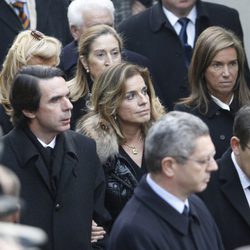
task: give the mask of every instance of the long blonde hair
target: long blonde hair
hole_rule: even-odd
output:
[[[0,74],[0,101],[4,108],[7,114],[11,114],[11,108],[9,100],[9,94],[12,83],[15,75],[23,66],[27,66],[30,59],[34,57],[38,57],[44,59],[44,60],[55,59],[57,65],[59,64],[60,58],[59,58],[61,51],[62,46],[60,41],[55,38],[45,35],[38,31],[25,30],[18,34],[9,50],[4,62],[3,67]]]

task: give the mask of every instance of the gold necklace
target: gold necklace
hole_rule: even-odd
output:
[[[134,146],[130,146],[127,144],[123,144],[132,150],[130,151],[135,155],[137,155],[139,153],[138,149]]]

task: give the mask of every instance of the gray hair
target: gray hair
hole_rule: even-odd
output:
[[[172,157],[180,163],[184,163],[190,155],[194,152],[196,144],[196,140],[200,137],[205,135],[209,135],[209,130],[206,124],[199,118],[191,114],[184,112],[176,111],[172,111],[165,115],[151,127],[147,135],[145,142],[145,154],[146,164],[149,172],[153,172],[156,173],[161,171],[161,162],[163,158],[167,157]]]
[[[84,21],[82,14],[83,12],[87,10],[91,10],[99,8],[105,8],[110,11],[113,20],[114,22],[114,13],[115,9],[112,1],[110,0],[73,0],[70,4],[68,8],[68,12],[67,14],[68,18],[69,26],[73,26],[74,25],[78,27],[81,27],[79,26],[83,25]]]

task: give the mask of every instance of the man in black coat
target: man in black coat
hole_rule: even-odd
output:
[[[231,149],[226,152],[218,162],[219,170],[213,174],[208,187],[200,196],[208,207],[216,222],[220,231],[224,245],[226,250],[231,250],[246,245],[250,245],[250,163],[250,106],[245,106],[240,109],[235,118],[233,135],[231,139]]]
[[[91,223],[93,219],[101,226],[110,218],[104,206],[105,181],[103,171],[96,152],[95,143],[90,139],[74,132],[69,130],[72,105],[68,99],[69,91],[65,81],[62,77],[63,73],[60,69],[38,66],[30,66],[20,71],[15,78],[11,92],[10,102],[13,108],[13,123],[15,127],[10,133],[3,137],[4,148],[1,163],[7,166],[15,172],[21,181],[21,197],[27,204],[21,215],[21,223],[42,228],[48,235],[49,240],[47,250],[86,250],[91,249]]]
[[[31,25],[30,28],[38,30],[47,35],[56,37],[65,45],[71,40],[71,36],[69,31],[67,19],[67,8],[71,0],[27,0],[29,13],[31,21]],[[2,68],[2,64],[6,55],[16,36],[19,32],[23,30],[22,24],[16,13],[15,14],[15,9],[11,6],[11,2],[16,2],[11,0],[0,0],[0,45],[0,69]]]
[[[203,250],[216,250],[223,249],[221,238],[216,225],[210,213],[202,201],[192,193],[203,191],[206,187],[210,177],[211,172],[217,170],[217,165],[213,157],[215,153],[215,149],[210,137],[208,127],[199,118],[184,112],[174,111],[168,113],[164,118],[154,124],[149,131],[145,141],[145,155],[146,163],[149,173],[140,183],[132,197],[118,217],[111,230],[108,247],[109,250],[126,250],[130,249],[137,250],[174,250],[192,249]]]
[[[177,19],[185,16],[189,18],[187,29],[187,45],[190,50],[190,54],[197,38],[201,32],[210,26],[221,26],[230,29],[243,40],[243,33],[239,18],[238,12],[234,9],[221,5],[211,3],[207,3],[200,0],[189,0],[185,1],[179,0],[162,0],[158,3],[145,11],[124,21],[118,28],[125,38],[125,47],[130,50],[134,51],[145,56],[151,61],[155,75],[155,78],[161,92],[163,104],[171,111],[175,102],[180,98],[188,96],[189,92],[187,69],[185,61],[185,50],[178,35],[181,30],[181,26]],[[250,75],[247,63],[246,65],[246,74],[249,85],[250,83]]]

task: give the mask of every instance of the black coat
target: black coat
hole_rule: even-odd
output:
[[[179,104],[175,106],[175,110],[187,112],[192,114],[198,117],[205,122],[209,129],[212,140],[215,146],[216,152],[215,158],[217,159],[221,157],[224,152],[229,148],[230,144],[230,140],[232,135],[233,129],[233,125],[235,114],[239,108],[238,102],[234,99],[230,106],[230,111],[225,110],[221,108],[212,100],[209,102],[208,111],[205,115],[196,108],[184,105]]]
[[[72,38],[68,27],[67,12],[67,8],[71,0],[36,0],[37,22],[37,29],[47,35],[57,37],[63,44],[67,44]],[[0,68],[9,49],[18,33],[23,30],[21,23],[17,16],[10,6],[3,0],[1,0],[0,3],[0,52]]]
[[[163,103],[169,110],[172,110],[174,104],[178,99],[189,95],[189,90],[187,73],[187,69],[185,65],[184,55],[184,51],[178,36],[174,29],[166,17],[162,9],[162,7],[159,3],[137,15],[130,17],[121,24],[118,29],[125,39],[125,47],[147,57],[151,61],[155,75],[156,82],[160,89]],[[197,0],[196,38],[197,39],[198,35],[209,26],[215,25],[225,27],[234,31],[243,41],[243,34],[242,29],[237,11],[228,7],[216,4],[203,2],[199,0]],[[247,64],[246,67],[249,85],[250,83],[250,74]]]
[[[104,175],[97,155],[94,142],[90,139],[71,131],[66,132],[60,135],[62,151],[62,157],[56,155],[53,166],[53,170],[60,169],[56,175],[59,179],[57,186],[57,192],[55,193],[52,187],[50,178],[44,161],[40,153],[35,145],[23,130],[14,128],[8,135],[3,137],[4,149],[1,163],[5,165],[14,171],[20,179],[22,188],[21,193],[21,198],[25,201],[26,205],[24,210],[21,215],[21,223],[42,228],[48,235],[49,241],[46,250],[83,250],[92,249],[90,241],[91,227],[92,217],[99,224],[103,225],[110,217],[107,211],[104,207],[105,185]]]
[[[228,150],[218,162],[219,169],[211,175],[211,179],[206,190],[200,194],[200,196],[208,207],[216,222],[220,231],[224,245],[226,250],[232,250],[238,247],[246,245],[250,245],[250,209],[248,204],[237,172],[231,158],[231,150]]]
[[[108,250],[126,250],[130,249],[137,250],[187,250],[192,249],[189,243],[188,224],[185,216],[179,213],[173,208],[159,197],[149,186],[144,177],[135,191],[134,196],[130,199],[113,226],[109,239]],[[202,201],[197,196],[192,195],[189,199],[193,229],[194,230],[193,234],[197,246],[196,250],[213,250],[224,249],[222,245],[221,239],[216,225],[210,214]]]

